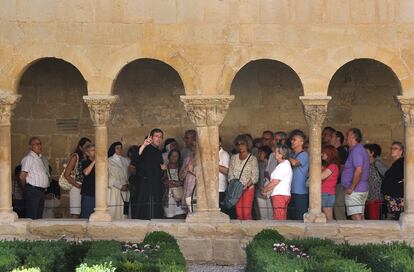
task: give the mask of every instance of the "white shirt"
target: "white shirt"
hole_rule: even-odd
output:
[[[222,166],[229,168],[230,159],[230,155],[224,149],[220,147],[219,154],[219,165]],[[225,191],[227,187],[227,177],[223,174],[220,171],[219,173],[219,192],[225,192]]]
[[[289,161],[288,160],[284,160],[283,162],[277,165],[276,169],[272,172],[271,176],[271,180],[280,180],[280,183],[274,188],[272,193],[271,196],[279,195],[290,196],[291,194],[291,186],[293,174],[291,165]]]
[[[269,175],[273,173],[273,172],[276,168],[277,166],[277,162],[275,158],[275,154],[276,153],[272,152],[269,157],[268,163],[265,171],[269,173]]]
[[[27,172],[26,183],[33,186],[45,188],[49,187],[49,178],[48,163],[46,158],[41,155],[37,155],[34,151],[30,151],[28,155],[24,157],[21,163],[22,167],[21,171]]]

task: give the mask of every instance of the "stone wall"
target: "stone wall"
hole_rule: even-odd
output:
[[[245,247],[258,232],[265,228],[276,229],[285,237],[290,238],[315,237],[331,239],[338,243],[347,242],[352,244],[389,242],[394,241],[405,241],[412,244],[414,237],[413,229],[404,229],[395,221],[365,221],[361,222],[343,221],[337,221],[324,224],[307,224],[295,221],[242,221],[234,220],[230,223],[222,224],[194,224],[186,223],[182,220],[153,220],[149,221],[135,220],[94,223],[83,220],[61,220],[57,221],[49,220],[23,220],[8,224],[0,224],[0,239],[53,239],[86,240],[113,239],[122,241],[137,242],[142,241],[146,233],[159,230],[168,232],[176,238],[187,261],[207,262],[230,265],[235,264],[242,264],[246,262]]]
[[[291,66],[299,75],[304,86],[304,94],[327,94],[329,81],[337,69],[347,62],[357,58],[369,58],[376,59],[390,66],[401,80],[405,94],[413,93],[412,82],[414,63],[412,26],[414,22],[413,9],[414,5],[411,0],[388,1],[378,0],[357,1],[353,0],[312,1],[292,0],[203,0],[197,1],[175,0],[119,0],[109,1],[79,0],[59,2],[50,1],[0,1],[0,90],[6,92],[17,92],[18,81],[25,68],[38,58],[54,56],[69,61],[79,69],[88,83],[89,94],[109,94],[118,73],[125,64],[140,58],[153,58],[161,60],[173,66],[181,75],[187,94],[228,94],[233,77],[241,67],[252,60],[267,58],[281,61]]]

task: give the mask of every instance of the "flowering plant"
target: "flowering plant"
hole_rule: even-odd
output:
[[[149,244],[141,245],[143,244],[133,243],[125,243],[123,246],[123,252],[124,254],[130,252],[146,254],[146,253],[150,253],[158,251],[160,248],[160,246],[158,245],[153,246]]]
[[[276,252],[281,253],[285,253],[290,255],[295,256],[298,258],[304,258],[308,259],[311,257],[306,253],[304,252],[299,248],[294,245],[288,245],[284,243],[277,243],[273,244],[273,250]]]
[[[14,272],[39,272],[41,271],[40,268],[28,268],[20,267],[22,268],[17,268],[11,271]]]
[[[106,261],[105,263],[101,264],[96,264],[91,266],[87,266],[89,265],[82,263],[77,269],[76,267],[76,272],[115,272],[116,270],[116,268],[112,266],[112,262],[107,263]]]

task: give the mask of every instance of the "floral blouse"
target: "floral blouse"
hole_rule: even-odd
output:
[[[254,184],[258,182],[259,178],[259,171],[257,158],[255,156],[251,155],[243,171],[240,181],[243,185],[245,185],[249,182],[250,178]],[[233,179],[238,179],[242,170],[243,167],[246,162],[246,161],[249,156],[246,157],[246,159],[242,160],[239,159],[239,154],[236,154],[231,157],[230,161],[229,168],[228,180],[230,181]]]
[[[369,185],[369,191],[367,200],[382,200],[383,198],[381,191],[381,188],[382,180],[378,171],[374,164],[375,162],[370,164],[369,173],[368,183]]]

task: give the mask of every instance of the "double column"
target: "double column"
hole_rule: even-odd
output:
[[[304,216],[304,222],[319,223],[326,223],[326,217],[324,213],[322,213],[321,206],[321,129],[327,113],[327,106],[331,98],[328,96],[301,96],[300,99],[302,101],[304,108],[304,116],[309,129],[309,153],[310,157],[309,164],[309,210]]]
[[[12,196],[11,153],[11,120],[12,112],[21,97],[20,95],[6,94],[0,94],[0,222],[14,221],[18,218],[17,214],[13,212],[12,205]]]
[[[105,222],[113,220],[108,212],[107,198],[108,186],[108,161],[107,154],[108,144],[107,145],[108,138],[108,133],[107,124],[110,119],[112,107],[118,99],[118,96],[110,96],[98,95],[96,96],[84,96],[83,98],[89,109],[95,130],[95,141],[96,157],[95,172],[96,176],[95,183],[95,210],[90,217],[88,221]]]
[[[197,178],[197,206],[196,211],[187,217],[187,222],[229,222],[229,217],[220,212],[219,201],[219,126],[222,122],[230,104],[233,100],[235,96],[219,95],[202,95],[200,96],[181,96],[181,100],[184,104],[185,109],[190,119],[195,125],[197,133],[197,168],[196,172]]]
[[[404,226],[412,227],[414,224],[414,96],[409,97],[407,96],[398,96],[397,99],[400,105],[402,116],[404,121],[405,131],[405,140],[404,163],[404,211],[400,217],[400,223]]]

